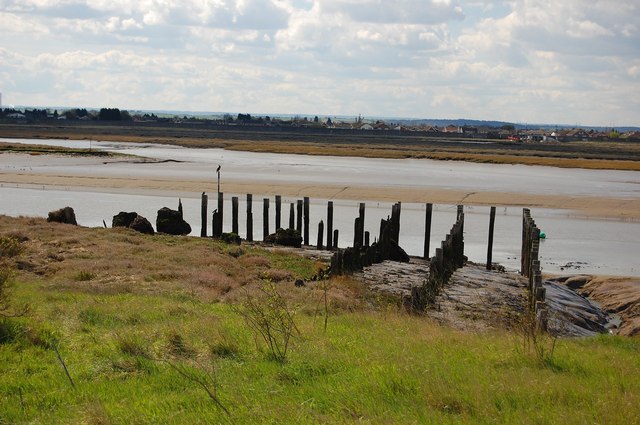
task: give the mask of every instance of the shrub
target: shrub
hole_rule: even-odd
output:
[[[256,341],[261,338],[268,348],[270,356],[275,360],[281,362],[286,361],[290,340],[294,333],[299,333],[294,320],[295,311],[277,290],[276,285],[270,281],[264,281],[259,289],[259,294],[255,296],[248,295],[237,311],[242,315],[248,325],[256,336]]]
[[[540,364],[549,365],[553,365],[556,345],[558,336],[552,334],[547,330],[541,327],[533,307],[528,305],[522,313],[515,318],[515,329],[522,339],[522,344],[524,352],[533,356]]]
[[[235,233],[223,233],[221,236],[221,240],[226,243],[228,244],[239,245],[241,244],[241,239],[239,235]]]
[[[17,256],[22,253],[24,248],[21,244],[19,239],[13,236],[0,236],[0,258],[11,258]]]

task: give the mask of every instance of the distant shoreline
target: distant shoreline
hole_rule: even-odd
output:
[[[430,137],[418,134],[398,136],[394,131],[365,133],[361,132],[321,133],[254,129],[249,127],[209,128],[202,126],[191,126],[127,123],[64,122],[54,125],[0,124],[0,137],[37,139],[41,138],[170,144],[198,148],[222,148],[231,150],[276,153],[364,157],[373,158],[407,158],[462,161],[484,163],[535,165],[568,168],[602,169],[640,171],[640,143],[631,142],[516,143],[504,141]]]

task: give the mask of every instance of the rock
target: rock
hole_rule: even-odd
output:
[[[566,286],[573,290],[577,290],[581,288],[591,280],[591,276],[581,275],[577,276],[573,276],[567,279],[564,283]]]
[[[49,222],[56,222],[75,225],[77,226],[77,222],[73,208],[69,207],[66,207],[61,209],[54,211],[49,212],[47,220]]]
[[[297,279],[295,282],[295,286],[298,287],[305,287],[305,283],[304,280],[300,279]]]
[[[621,323],[617,331],[618,334],[625,336],[636,336],[640,335],[640,279],[636,277],[592,277],[585,285],[577,290],[578,293],[596,301],[608,312],[619,316]]]
[[[174,235],[188,235],[191,231],[191,227],[187,222],[183,220],[182,215],[180,211],[172,210],[166,207],[162,207],[158,212],[156,223],[156,228],[158,232]]]
[[[122,227],[129,228],[144,234],[148,234],[152,235],[155,233],[153,228],[150,222],[144,217],[139,215],[135,212],[121,212],[114,216],[113,215],[112,223],[112,227]]]
[[[277,229],[276,233],[269,235],[265,238],[265,242],[278,245],[300,248],[302,244],[302,238],[300,234],[297,230],[291,229]]]
[[[129,227],[138,216],[137,212],[119,212],[117,215],[113,216],[112,223],[112,227]]]
[[[128,227],[134,230],[144,234],[154,235],[154,230],[150,222],[143,216],[137,215],[133,221]]]

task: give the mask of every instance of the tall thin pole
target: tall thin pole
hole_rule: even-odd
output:
[[[220,193],[220,173],[221,167],[219,164],[216,171],[217,173],[217,192]]]

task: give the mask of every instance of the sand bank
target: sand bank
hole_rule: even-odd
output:
[[[422,203],[509,206],[516,206],[572,210],[576,216],[636,220],[640,219],[640,199],[631,199],[592,197],[572,197],[542,194],[500,193],[488,191],[465,192],[467,191],[424,188],[371,187],[351,185],[304,184],[241,180],[225,180],[221,187],[222,191],[229,194],[241,194],[252,193],[258,195],[308,196],[313,198],[330,199],[384,201],[396,201]],[[121,192],[134,194],[148,192],[181,193],[187,192],[198,193],[205,191],[211,193],[217,190],[215,182],[190,179],[131,178],[123,176],[117,177],[74,175],[72,171],[64,174],[31,173],[26,171],[0,173],[0,185],[33,185],[57,188],[71,188]]]

